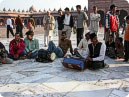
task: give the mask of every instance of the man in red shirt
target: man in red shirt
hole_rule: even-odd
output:
[[[24,39],[23,41],[20,37],[20,34],[18,33],[15,34],[15,39],[14,39],[11,41],[9,46],[10,56],[12,59],[17,60],[20,58],[23,58],[25,55],[24,51],[25,47]]]

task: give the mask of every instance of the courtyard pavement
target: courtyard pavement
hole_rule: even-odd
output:
[[[105,63],[109,65],[109,68],[106,68],[95,71],[86,70],[82,72],[81,72],[74,70],[64,68],[61,63],[64,59],[56,59],[54,62],[50,63],[40,63],[34,61],[36,60],[27,60],[29,59],[16,61],[12,64],[8,64],[0,65],[0,97],[129,97],[129,63],[127,63],[121,62],[124,60],[113,60],[107,57],[105,59]],[[43,34],[36,34],[35,37],[39,39],[40,47],[41,48],[43,48]],[[12,38],[8,39],[4,38],[0,38],[0,41],[4,43],[6,47],[6,49],[8,49],[9,41],[13,39]],[[72,40],[73,48],[76,48],[76,43],[75,36],[73,33],[71,40]],[[103,41],[103,33],[99,33],[98,37],[100,41]],[[54,42],[57,46],[57,36],[55,35],[53,39]]]

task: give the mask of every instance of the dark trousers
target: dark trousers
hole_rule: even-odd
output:
[[[19,58],[24,56],[27,55],[25,51],[25,49],[19,56]],[[13,58],[15,57],[10,54],[8,54],[8,51],[6,51],[8,55],[8,57],[14,60],[16,60]]]
[[[12,36],[14,36],[13,29],[9,26],[11,25],[7,25],[7,38],[9,38],[9,32],[11,32]]]
[[[78,46],[81,40],[82,39],[83,39],[84,28],[77,28],[77,46]]]
[[[16,28],[16,32],[19,33],[21,38],[23,38],[22,27],[21,25],[17,25]]]
[[[93,70],[104,68],[104,61],[91,61],[87,62],[87,65],[89,69],[95,69]]]
[[[126,41],[125,39],[124,43],[125,53],[125,60],[128,60],[129,58],[129,41]]]

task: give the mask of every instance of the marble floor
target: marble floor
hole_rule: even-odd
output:
[[[36,60],[27,60],[29,59],[16,61],[12,64],[7,65],[9,64],[0,65],[0,97],[129,97],[129,63],[125,63],[120,60],[113,60],[107,57],[105,59],[105,63],[109,65],[109,68],[106,68],[95,71],[86,70],[82,72],[81,72],[74,70],[64,68],[61,63],[64,59],[57,59],[52,63],[40,63],[34,61]],[[42,33],[34,36],[39,39],[40,44],[40,48],[43,48],[43,37]],[[4,43],[5,44],[7,49],[8,49],[9,41],[12,39],[0,38],[0,41]],[[73,47],[74,49],[76,46],[75,35],[72,35],[72,39]],[[99,40],[103,42],[103,34],[99,32]],[[56,35],[53,39],[57,46],[57,37]]]

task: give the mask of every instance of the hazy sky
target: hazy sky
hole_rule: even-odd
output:
[[[9,9],[9,7],[12,11],[15,7],[16,10],[20,9],[20,10],[24,9],[25,10],[29,9],[30,6],[34,5],[34,6],[37,10],[42,9],[43,11],[44,7],[47,11],[50,7],[50,9],[55,9],[53,8],[59,9],[60,7],[64,9],[66,7],[67,7],[71,8],[73,5],[74,9],[77,4],[83,5],[81,6],[84,7],[88,5],[88,0],[0,0],[0,10],[3,10],[3,8]]]

